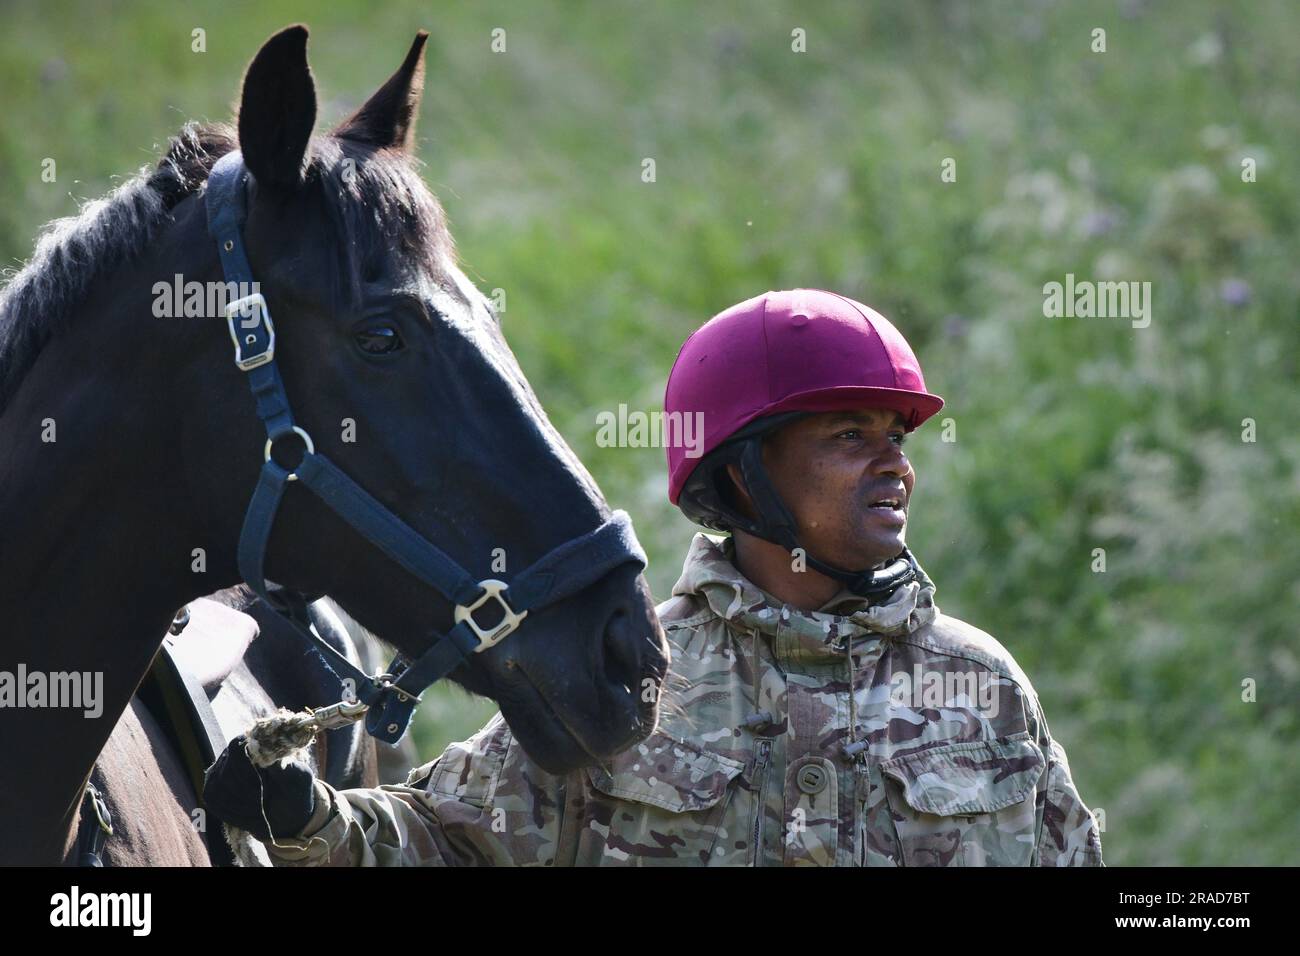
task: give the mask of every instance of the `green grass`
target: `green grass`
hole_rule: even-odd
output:
[[[341,117],[394,69],[417,27],[433,30],[420,135],[426,177],[447,206],[466,268],[484,289],[506,289],[505,330],[542,402],[614,503],[633,512],[657,597],[668,596],[693,529],[668,503],[661,450],[597,448],[595,414],[622,403],[654,410],[679,342],[713,312],[769,288],[816,285],[865,299],[898,322],[922,356],[928,382],[947,399],[958,441],[942,443],[937,420],[909,444],[919,477],[910,540],[947,610],[997,635],[1031,675],[1087,803],[1106,812],[1107,863],[1291,863],[1300,840],[1295,608],[1300,604],[1300,477],[1297,198],[1300,62],[1293,54],[1300,13],[1286,1],[1229,8],[1208,1],[1125,3],[686,4],[361,4],[10,3],[0,47],[6,118],[0,138],[0,262],[24,259],[38,227],[153,158],[185,118],[227,118],[242,67],[268,33],[299,18],[313,26],[311,54],[327,121]],[[1155,318],[1146,330],[1121,320],[1043,319],[1041,286],[1066,275],[1152,281]],[[492,709],[448,688],[424,706],[417,738],[426,756],[480,725]],[[1228,281],[1248,283],[1248,303],[1224,300]],[[507,29],[507,53],[489,52],[491,28]],[[791,28],[807,29],[808,53],[790,52]],[[1257,159],[1257,182],[1240,181],[1241,156]],[[958,182],[940,183],[942,158],[957,159]],[[58,160],[58,183],[40,181],[42,158]],[[192,28],[206,28],[208,52],[190,53]],[[1092,28],[1107,29],[1107,53],[1089,51]],[[640,181],[642,158],[656,159],[657,182]],[[1093,548],[1106,549],[1106,573],[1091,572]],[[1256,421],[1257,441],[1241,441],[1242,418]],[[1257,702],[1242,702],[1242,680],[1257,682]]]

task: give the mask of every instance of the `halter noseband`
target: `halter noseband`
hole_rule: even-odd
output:
[[[492,579],[480,581],[359,486],[315,448],[310,436],[294,423],[288,398],[275,362],[275,333],[264,297],[259,293],[228,303],[225,312],[239,368],[247,374],[259,418],[266,427],[265,461],[245,516],[238,545],[238,566],[245,581],[272,609],[284,611],[269,594],[263,571],[265,552],[279,505],[289,482],[300,483],[396,563],[455,603],[454,626],[444,634],[436,633],[429,649],[407,665],[400,656],[389,669],[396,674],[367,675],[316,634],[298,626],[318,647],[331,667],[356,683],[356,704],[334,705],[357,717],[364,704],[367,732],[386,743],[396,743],[405,732],[422,692],[475,654],[496,644],[516,629],[530,612],[576,594],[624,563],[647,564],[626,512],[616,511],[598,527],[555,548],[508,582]],[[206,194],[208,230],[217,243],[226,283],[245,284],[254,281],[241,236],[246,214],[246,171],[238,150],[218,159],[209,177]],[[305,447],[302,459],[292,472],[279,465],[270,454],[275,441],[296,434]],[[497,624],[482,628],[472,615],[490,601],[504,613]]]

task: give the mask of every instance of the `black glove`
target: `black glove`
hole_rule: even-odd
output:
[[[257,768],[248,756],[245,736],[241,735],[231,741],[206,772],[203,797],[207,810],[219,819],[248,832],[264,842],[273,835],[280,838],[297,836],[310,820],[315,808],[314,774],[310,768],[298,761],[291,761],[285,766],[276,763],[266,768]]]

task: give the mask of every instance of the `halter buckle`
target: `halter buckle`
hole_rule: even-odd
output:
[[[527,616],[528,610],[518,613],[513,610],[502,595],[508,586],[505,582],[495,579],[486,579],[478,583],[485,592],[471,605],[456,605],[454,619],[457,624],[466,622],[479,640],[479,645],[475,650],[476,654],[493,646],[514,631]],[[503,611],[503,619],[485,631],[473,617],[473,613],[491,599],[495,599]]]
[[[224,311],[232,341],[235,347],[235,363],[242,371],[248,371],[273,361],[275,348],[275,332],[264,297],[260,292],[234,300],[227,304]],[[235,322],[238,316],[239,320],[238,329]]]

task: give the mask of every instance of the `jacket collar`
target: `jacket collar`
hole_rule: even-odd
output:
[[[843,589],[817,611],[806,611],[783,604],[745,578],[734,565],[734,541],[698,533],[691,544],[681,576],[673,590],[674,595],[700,595],[718,617],[746,631],[767,634],[777,660],[805,664],[843,662],[845,650],[843,639],[875,641],[912,632],[930,622],[936,614],[933,583],[919,566],[917,578],[897,589],[884,603],[872,605],[865,598]]]

